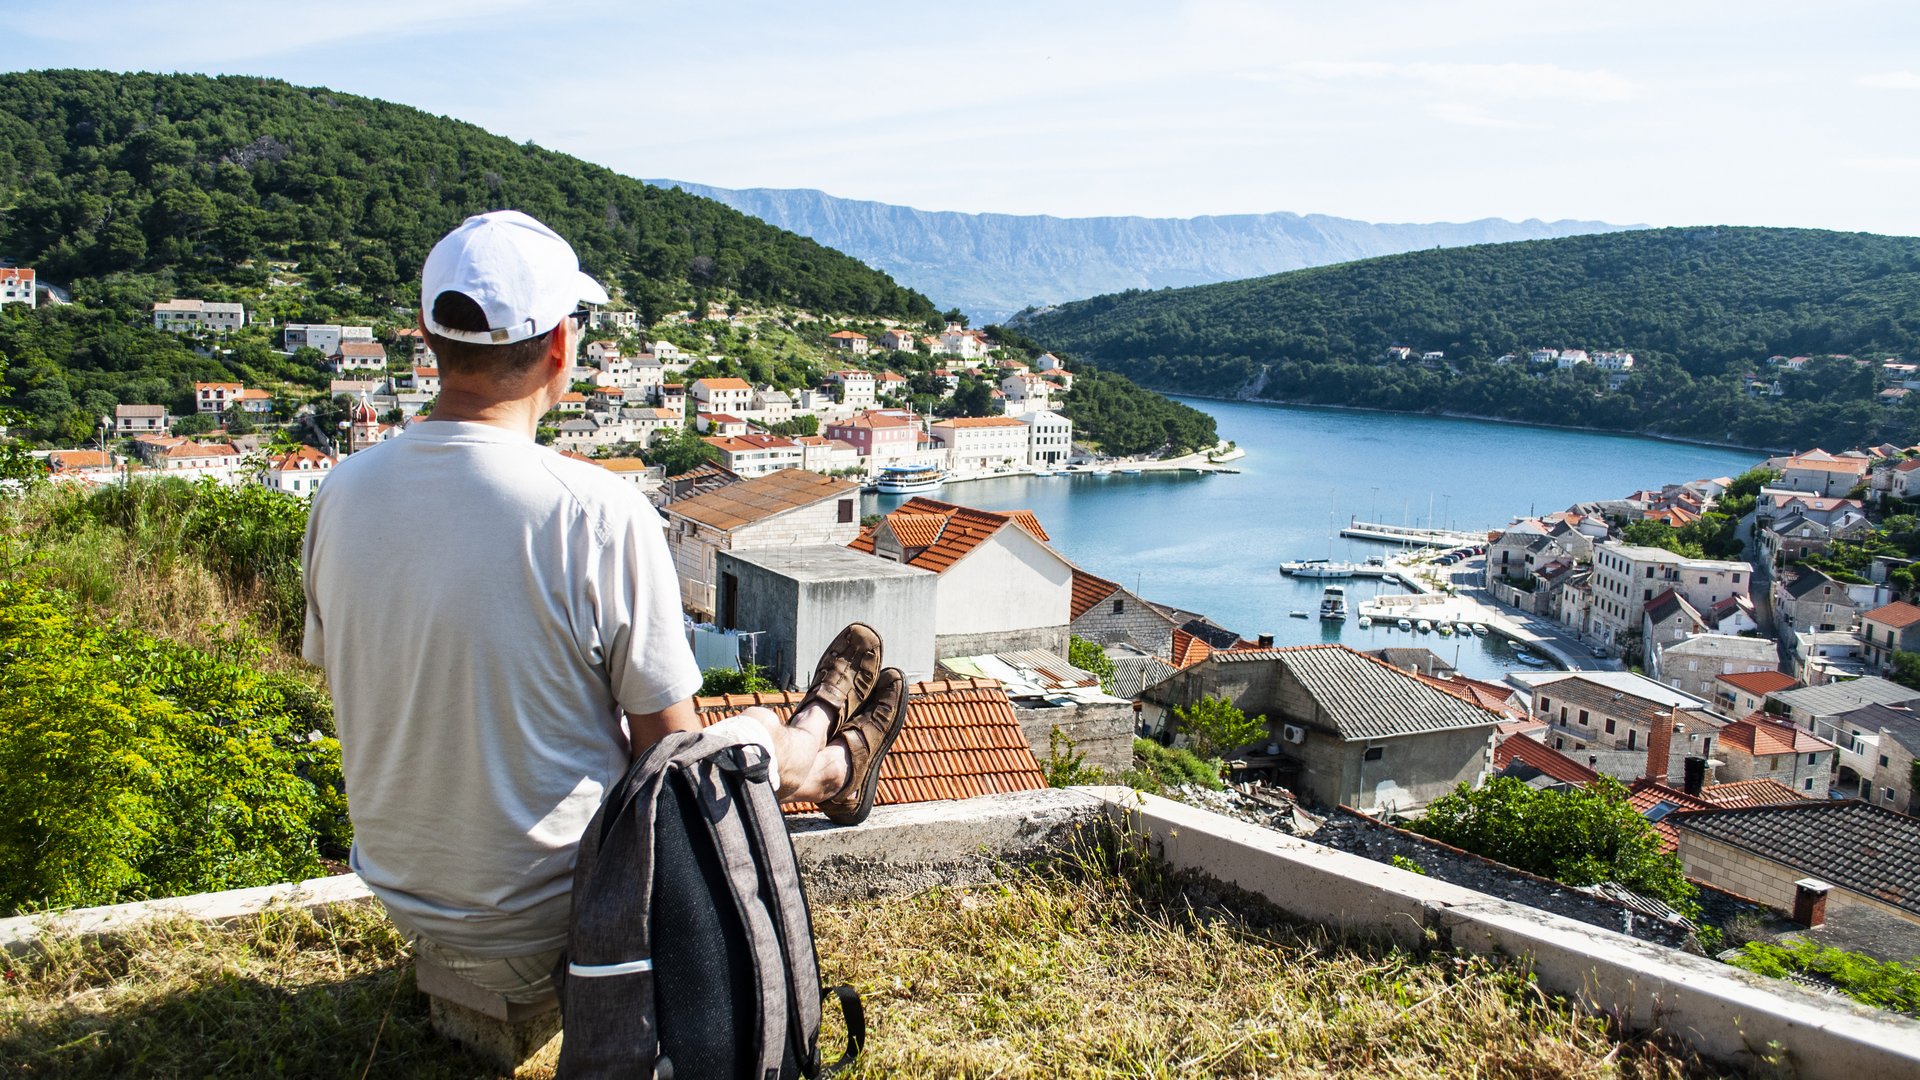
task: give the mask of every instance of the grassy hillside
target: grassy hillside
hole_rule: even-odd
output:
[[[1785,229],[1699,228],[1640,231],[1414,253],[1219,285],[1105,296],[1062,306],[1024,320],[1021,327],[1040,342],[1111,366],[1155,387],[1230,394],[1251,386],[1273,398],[1413,410],[1443,410],[1774,445],[1883,438],[1911,442],[1920,431],[1920,406],[1877,404],[1877,362],[1891,355],[1920,356],[1920,239]],[[1492,362],[1505,353],[1540,348],[1622,349],[1635,354],[1640,370],[1616,391],[1594,370],[1540,372]],[[1783,378],[1780,395],[1749,396],[1747,374],[1778,378],[1765,359],[1775,356],[1844,354],[1876,362],[1870,369],[1841,360]],[[1385,363],[1390,344],[1446,353],[1446,363],[1429,366]]]

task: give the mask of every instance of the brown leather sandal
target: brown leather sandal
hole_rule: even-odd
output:
[[[819,807],[829,820],[842,825],[859,825],[869,816],[875,801],[881,763],[903,730],[908,714],[906,679],[898,668],[888,668],[881,672],[864,708],[852,716],[841,734],[848,746],[851,762],[847,784],[838,795],[821,803]]]
[[[860,710],[871,693],[881,670],[882,658],[882,643],[878,633],[864,623],[855,622],[844,628],[829,645],[820,658],[810,688],[795,708],[795,715],[815,704],[823,704],[834,711],[827,738],[831,739],[844,728],[849,717]]]

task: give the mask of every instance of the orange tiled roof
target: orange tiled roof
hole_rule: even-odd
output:
[[[1799,683],[1791,676],[1779,671],[1760,671],[1722,675],[1717,680],[1758,697],[1795,687]]]
[[[1763,712],[1757,712],[1744,719],[1730,724],[1721,731],[1721,746],[1731,746],[1753,756],[1768,756],[1793,753],[1816,753],[1835,749],[1834,745],[1790,723],[1780,722]]]
[[[704,387],[709,390],[751,390],[750,384],[740,378],[707,378],[696,381],[693,385],[697,388]]]
[[[54,470],[96,468],[112,467],[114,463],[111,455],[104,451],[76,449],[74,450],[57,450],[50,453],[48,457],[49,466]]]
[[[282,469],[297,469],[303,460],[323,469],[330,468],[333,463],[333,459],[311,446],[303,445],[293,450],[270,459],[271,468]]]
[[[1865,613],[1862,618],[1895,628],[1904,628],[1920,621],[1920,607],[1905,602],[1895,601]]]
[[[1183,669],[1206,660],[1213,652],[1212,647],[1203,639],[1184,630],[1176,629],[1172,636],[1170,661],[1176,668]]]
[[[1599,774],[1586,766],[1532,738],[1524,735],[1511,735],[1502,740],[1495,749],[1493,761],[1496,768],[1503,769],[1516,759],[1556,780],[1577,786],[1583,786],[1598,779]]]
[[[976,547],[1009,524],[1015,525],[1044,542],[1050,539],[1031,511],[994,512],[951,504],[916,496],[883,519],[905,548],[920,550],[906,563],[939,573],[956,564]],[[864,529],[849,546],[855,550],[873,554],[875,529]],[[938,531],[928,540],[935,521],[906,519],[938,519]]]
[[[1095,576],[1075,567],[1072,573],[1072,596],[1070,610],[1070,621],[1078,620],[1095,606],[1120,588],[1117,583]]]
[[[1677,811],[1714,810],[1723,808],[1677,789],[1652,781],[1641,779],[1630,784],[1630,806],[1644,818],[1663,803]],[[1677,832],[1663,813],[1659,820],[1651,821],[1664,851],[1670,853],[1677,851]]]
[[[984,417],[952,417],[936,421],[931,427],[948,427],[956,429],[989,428],[994,427],[1024,427],[1024,422],[1017,418],[1002,416],[988,416]]]
[[[1731,808],[1798,803],[1810,797],[1774,780],[1762,778],[1731,782],[1705,786],[1701,797],[1717,806]]]
[[[386,354],[384,347],[375,342],[349,341],[340,342],[337,355],[345,357],[378,358],[384,358]]]
[[[1442,679],[1417,672],[1410,672],[1421,681],[1470,703],[1495,712],[1507,712],[1514,692],[1506,687],[1456,675],[1448,679]]]
[[[1001,684],[985,679],[922,682],[910,685],[907,722],[897,742],[882,763],[876,804],[884,805],[964,799],[987,794],[1042,789],[1048,786]],[[703,723],[710,724],[750,706],[762,705],[786,720],[803,696],[801,692],[730,695],[695,699]],[[789,812],[807,812],[816,808],[809,804],[792,802],[784,808]]]

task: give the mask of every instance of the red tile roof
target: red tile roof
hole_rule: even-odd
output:
[[[1798,681],[1791,676],[1779,671],[1761,671],[1721,675],[1717,680],[1758,697],[1799,686]]]
[[[1751,756],[1769,756],[1793,753],[1816,753],[1836,749],[1832,744],[1788,722],[1782,721],[1763,712],[1755,712],[1746,718],[1728,725],[1720,734],[1721,746],[1738,748]]]
[[[706,378],[698,380],[693,384],[696,389],[703,387],[709,390],[750,390],[751,386],[744,380],[737,378]]]
[[[1172,637],[1170,662],[1177,668],[1183,669],[1206,660],[1214,650],[1206,641],[1195,635],[1184,630],[1176,629]]]
[[[1771,779],[1751,779],[1705,786],[1701,797],[1719,807],[1745,807],[1796,803],[1811,797]]]
[[[907,564],[941,573],[955,565],[975,548],[1009,525],[1018,526],[1045,543],[1049,538],[1032,513],[1025,510],[1005,512],[987,511],[916,497],[886,516],[883,522],[912,554]],[[873,554],[876,528],[864,530],[849,546],[856,550]]]
[[[882,763],[876,804],[884,805],[964,799],[988,794],[1041,789],[1048,786],[1001,684],[987,679],[929,681],[910,685],[907,722],[897,742]],[[695,699],[703,723],[710,724],[756,704],[787,720],[804,694],[792,692],[736,695]],[[792,813],[815,810],[811,804],[793,803],[784,808]]]
[[[1577,786],[1583,786],[1598,779],[1599,774],[1593,770],[1537,740],[1524,735],[1510,735],[1502,740],[1495,749],[1493,761],[1496,768],[1504,769],[1516,759],[1556,780]]]
[[[1077,620],[1120,588],[1117,583],[1095,576],[1076,567],[1073,571],[1072,582],[1072,597],[1070,609],[1070,621]]]
[[[1673,811],[1717,810],[1722,808],[1701,798],[1689,795],[1683,791],[1652,781],[1641,779],[1630,784],[1630,804],[1643,818],[1654,812],[1664,803]],[[1662,813],[1652,824],[1659,837],[1663,850],[1669,853],[1677,852],[1677,831]]]
[[[1863,618],[1896,628],[1904,628],[1920,621],[1920,607],[1904,602],[1896,601],[1864,613]]]

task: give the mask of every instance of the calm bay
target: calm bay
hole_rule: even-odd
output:
[[[1290,612],[1316,612],[1324,582],[1288,579],[1276,569],[1283,560],[1328,557],[1357,560],[1392,548],[1334,536],[1349,518],[1470,530],[1498,529],[1517,516],[1559,510],[1576,501],[1619,497],[1636,489],[1706,477],[1736,475],[1764,457],[1759,452],[1471,420],[1182,398],[1216,418],[1221,435],[1248,451],[1231,475],[1162,474],[1004,478],[949,485],[931,497],[986,509],[1033,509],[1060,551],[1088,571],[1120,582],[1154,601],[1201,613],[1249,638],[1271,632],[1281,645],[1337,641],[1362,649],[1391,645],[1428,647],[1469,676],[1496,678],[1520,666],[1504,644],[1492,638],[1465,640],[1290,617]],[[1351,579],[1344,583],[1351,602],[1397,586]],[[905,500],[901,497],[866,496],[866,512],[884,512]]]

